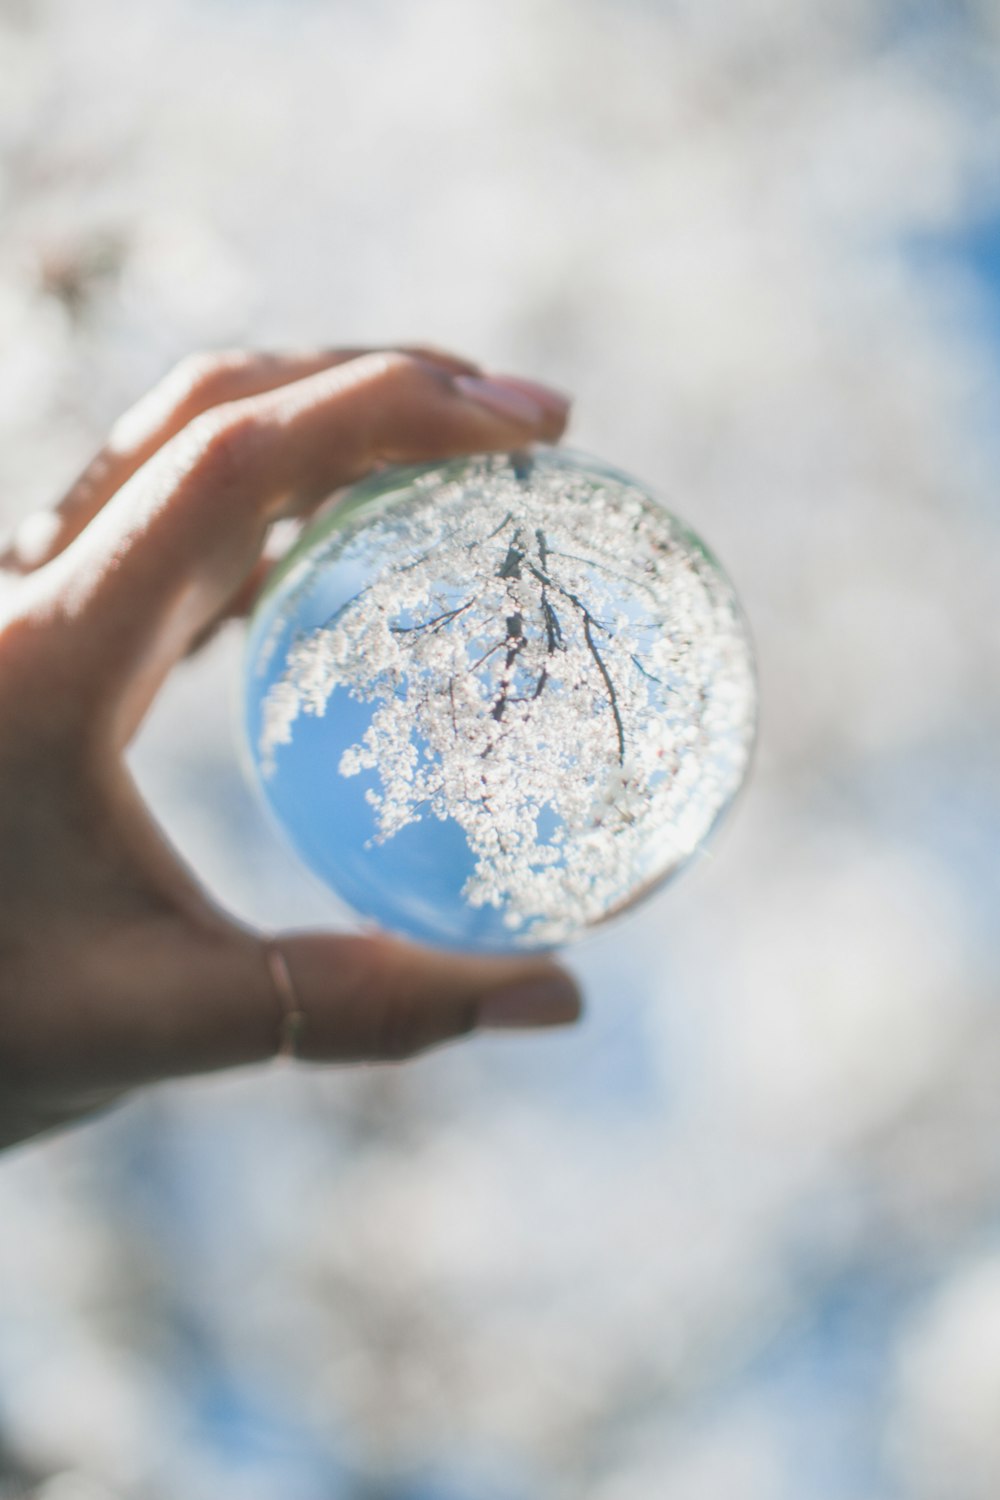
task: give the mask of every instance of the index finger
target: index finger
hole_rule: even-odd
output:
[[[121,746],[129,739],[163,675],[251,572],[273,520],[305,512],[380,461],[416,462],[481,451],[506,451],[536,440],[556,441],[564,429],[569,404],[555,392],[513,378],[454,375],[423,359],[396,353],[369,355],[260,396],[228,404],[196,419],[134,476],[69,547],[36,576],[38,602],[47,610],[46,640],[59,654],[60,674],[66,685],[62,708],[84,737]]]
[[[199,415],[223,404],[258,395],[376,351],[356,347],[298,352],[272,352],[233,350],[205,352],[187,356],[118,420],[105,443],[53,509],[27,515],[0,556],[0,566],[28,572],[50,561],[83,530],[106,503],[154,454]],[[453,374],[475,374],[478,368],[468,360],[428,346],[411,346],[402,351],[434,363]]]

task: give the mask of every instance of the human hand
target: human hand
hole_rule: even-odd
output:
[[[224,618],[247,608],[263,575],[265,540],[275,520],[305,515],[335,491],[384,461],[422,461],[559,439],[566,422],[567,402],[530,382],[488,379],[468,362],[432,350],[345,352],[302,357],[231,354],[187,360],[117,424],[107,445],[53,513],[29,517],[0,558],[0,1146],[99,1109],[144,1082],[264,1060],[278,1051],[289,1015],[302,1022],[296,1055],[311,1061],[398,1059],[481,1026],[545,1026],[573,1021],[580,1007],[570,978],[547,959],[485,959],[440,953],[383,937],[294,934],[274,941],[233,921],[215,906],[163,837],[128,773],[123,756],[166,672]]]

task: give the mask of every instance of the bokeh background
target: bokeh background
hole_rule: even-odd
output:
[[[8,1154],[0,1164],[0,1495],[5,1500],[913,1500],[995,1500],[1000,1491],[1000,421],[1000,11],[987,0],[156,0],[0,0],[0,519],[12,522],[65,486],[117,415],[180,355],[200,347],[430,339],[575,392],[574,443],[648,479],[710,540],[739,584],[759,645],[764,730],[753,783],[712,852],[653,905],[571,954],[590,996],[589,1020],[575,1035],[481,1040],[398,1069],[333,1072],[264,1069],[157,1089],[94,1126]],[[175,677],[134,751],[135,771],[171,835],[233,911],[270,925],[344,920],[267,828],[237,768],[238,628]]]

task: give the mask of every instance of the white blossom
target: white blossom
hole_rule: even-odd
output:
[[[339,758],[341,776],[376,771],[380,788],[369,792],[375,842],[382,843],[425,815],[460,824],[476,863],[462,894],[472,907],[495,907],[524,943],[556,943],[607,915],[671,873],[698,845],[743,778],[754,728],[754,686],[749,646],[734,595],[715,564],[669,514],[630,482],[541,453],[524,462],[494,456],[421,472],[391,507],[322,535],[311,556],[313,570],[364,561],[368,582],[319,627],[295,636],[281,676],[266,695],[258,750],[265,775],[273,773],[299,713],[322,715],[338,687],[374,707],[368,728]],[[300,573],[278,617],[286,622],[311,575]]]

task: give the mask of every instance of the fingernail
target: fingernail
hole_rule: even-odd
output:
[[[485,1029],[533,1028],[566,1025],[579,1020],[581,1004],[577,987],[568,977],[558,976],[553,978],[529,980],[500,989],[488,994],[480,1001],[477,1014],[478,1025]]]
[[[538,404],[549,414],[555,416],[565,416],[571,404],[571,398],[563,393],[551,387],[519,377],[504,374],[490,379],[501,381],[508,387],[527,396]]]
[[[454,376],[453,385],[466,398],[500,416],[519,423],[536,425],[542,422],[546,415],[546,409],[539,401],[500,377]]]

